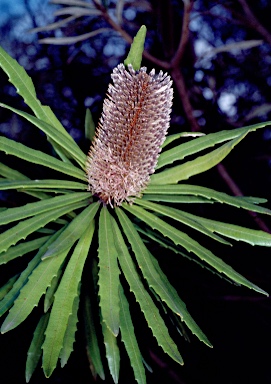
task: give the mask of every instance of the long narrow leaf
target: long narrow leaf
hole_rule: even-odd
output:
[[[28,282],[24,286],[20,292],[20,294],[16,300],[13,307],[10,309],[9,313],[1,327],[1,332],[4,333],[13,329],[19,325],[23,321],[24,321],[31,312],[35,306],[37,306],[42,295],[45,294],[47,287],[50,285],[53,278],[57,273],[60,267],[67,255],[68,250],[53,258],[44,260],[35,268],[33,272],[30,276]]]
[[[119,331],[119,273],[120,273],[117,260],[118,255],[115,247],[114,238],[114,234],[111,221],[111,216],[106,207],[103,207],[100,214],[99,223],[99,246],[98,251],[99,261],[98,265],[99,269],[99,277],[98,284],[99,288],[100,304],[102,320],[113,334],[114,336],[118,336]]]
[[[98,210],[100,204],[97,202],[90,205],[74,218],[54,243],[49,246],[43,258],[54,256],[62,252],[73,245],[83,234],[88,227],[91,226],[91,222],[95,216]]]
[[[102,380],[104,380],[105,376],[101,356],[100,349],[98,341],[97,334],[94,323],[93,315],[91,305],[92,305],[89,296],[86,296],[85,300],[84,311],[84,323],[85,327],[86,341],[87,345],[86,346],[88,358],[90,362],[90,367],[92,374],[95,380],[97,373]]]
[[[45,336],[44,333],[48,323],[49,317],[49,313],[47,313],[42,316],[34,332],[33,338],[28,351],[27,354],[26,368],[25,375],[27,384],[30,380],[37,366],[42,354],[42,350],[41,347],[44,341]]]
[[[184,364],[182,358],[178,350],[176,345],[170,336],[167,328],[159,313],[158,309],[147,291],[141,281],[125,243],[120,230],[114,220],[115,241],[118,252],[118,259],[124,275],[130,287],[130,289],[134,294],[137,301],[153,334],[161,348],[173,359],[180,364]]]
[[[87,226],[82,236],[78,242],[70,259],[55,295],[55,299],[53,305],[48,325],[45,334],[46,335],[44,343],[42,347],[43,351],[43,360],[42,365],[46,377],[50,376],[55,368],[62,347],[66,329],[69,318],[72,312],[74,300],[78,293],[78,288],[86,258],[88,254],[94,231],[94,221],[92,221],[88,228]],[[58,259],[60,255],[43,260],[43,263],[49,262],[53,262],[53,260]]]
[[[244,277],[238,273],[231,267],[219,258],[215,256],[212,252],[200,245],[200,244],[184,233],[178,230],[156,216],[146,211],[142,208],[134,205],[132,206],[125,205],[122,206],[128,211],[146,223],[152,228],[157,230],[165,236],[169,238],[177,245],[179,244],[183,247],[189,252],[192,252],[196,255],[201,259],[205,261],[214,268],[219,271],[223,273],[234,281],[258,292],[263,294],[268,295],[265,291],[260,288],[249,281]]]
[[[106,356],[110,373],[112,377],[115,384],[117,384],[119,379],[120,359],[120,353],[119,348],[117,343],[117,339],[113,334],[108,328],[104,321],[103,323],[102,321],[102,329],[105,347],[106,352]]]
[[[252,245],[267,246],[271,247],[271,235],[268,233],[261,230],[255,230],[228,223],[220,222],[213,220],[203,218],[193,215],[193,218],[210,230],[235,240],[240,241],[246,242]]]
[[[130,312],[129,307],[128,301],[124,293],[122,286],[120,285],[119,293],[120,297],[120,323],[121,337],[126,349],[128,355],[130,360],[130,363],[132,367],[134,372],[135,380],[140,384],[146,384],[146,378],[144,366],[142,360],[141,355],[135,334]]]
[[[22,144],[9,139],[4,137],[0,137],[0,150],[5,152],[7,154],[15,156],[32,163],[41,165],[71,176],[81,180],[85,181],[86,179],[84,172],[71,164],[65,163],[53,157],[42,152],[28,147]]]
[[[17,273],[16,275],[10,278],[0,289],[0,301],[5,297],[12,288],[19,275]]]
[[[61,367],[64,367],[67,363],[70,356],[73,350],[73,345],[75,341],[75,334],[77,330],[78,316],[79,300],[80,290],[78,287],[78,296],[76,296],[73,303],[72,312],[69,318],[68,322],[63,341],[63,346],[60,352],[59,358],[60,358],[61,363]],[[79,282],[79,286],[81,285]]]
[[[137,204],[152,210],[161,214],[172,218],[210,237],[213,239],[218,241],[227,245],[232,245],[219,236],[217,236],[210,230],[200,222],[192,215],[186,214],[186,212],[163,205],[157,204],[147,201],[138,199]]]
[[[175,195],[184,195],[201,196],[206,198],[212,200],[231,205],[236,207],[245,209],[260,213],[267,214],[271,214],[271,211],[268,209],[260,206],[256,206],[255,204],[262,203],[266,202],[266,200],[252,197],[236,197],[228,195],[228,194],[204,187],[193,185],[184,184],[172,185],[154,185],[150,184],[144,192],[145,195],[152,194]]]
[[[5,252],[0,254],[0,265],[5,264],[10,261],[16,258],[29,253],[33,251],[34,250],[38,249],[51,237],[49,236],[44,236],[31,241],[21,243],[15,246],[11,247]]]
[[[51,108],[47,106],[43,106],[37,98],[35,89],[32,80],[28,75],[23,67],[19,65],[17,61],[12,58],[0,47],[0,65],[9,77],[9,81],[15,86],[17,91],[23,98],[25,102],[32,110],[38,118],[46,122],[52,126],[57,130],[62,133],[63,137],[67,138],[71,141],[73,140],[51,110]]]
[[[215,145],[236,138],[241,135],[257,130],[258,128],[262,128],[271,124],[271,122],[265,122],[245,127],[226,131],[222,131],[214,133],[209,134],[182,144],[171,149],[166,151],[163,151],[159,158],[158,163],[156,169],[158,169],[174,162],[181,160],[187,156],[194,154],[198,152],[214,146]]]
[[[32,203],[28,203],[22,207],[9,208],[1,214],[0,219],[0,225],[2,225],[16,221],[45,212],[66,206],[70,204],[81,202],[85,201],[86,202],[90,196],[88,192],[79,192],[77,193],[70,193],[65,196],[58,196]]]
[[[170,309],[178,315],[196,335],[199,339],[208,345],[211,345],[207,338],[194,321],[188,312],[185,305],[179,297],[175,289],[171,285],[155,260],[151,255],[131,222],[125,213],[121,209],[117,209],[117,213],[123,229],[126,235],[136,257],[138,265],[139,265],[143,275],[152,289],[158,294],[162,301],[166,303]]]
[[[0,303],[0,316],[2,316],[13,304],[23,286],[25,285],[29,277],[33,271],[39,264],[42,256],[46,250],[48,245],[49,245],[59,236],[63,229],[61,229],[52,236],[49,239],[46,243],[42,245],[35,257],[31,260],[26,268],[20,275],[9,292],[5,296]]]
[[[6,108],[23,117],[37,127],[42,131],[51,139],[55,142],[69,154],[71,158],[75,159],[83,168],[86,161],[86,156],[75,142],[71,137],[67,138],[63,133],[57,130],[52,126],[45,121],[43,121],[27,113],[17,109],[11,107],[0,102],[0,107]]]
[[[188,179],[192,176],[206,171],[210,169],[216,165],[223,160],[240,141],[246,136],[247,132],[246,132],[241,135],[227,143],[207,154],[196,158],[183,164],[165,170],[159,173],[156,173],[151,176],[151,184],[175,184],[182,180]],[[202,138],[196,139],[198,140]]]
[[[19,190],[31,188],[32,189],[45,189],[43,188],[59,189],[86,190],[86,184],[72,181],[54,180],[48,180],[44,179],[46,180],[20,180],[22,181],[15,180],[17,181],[4,180],[0,182],[0,190],[17,189],[21,189]]]
[[[88,204],[86,200],[82,202],[78,202],[71,204],[65,206],[60,208],[43,213],[37,215],[29,219],[27,219],[21,222],[4,232],[0,236],[0,252],[6,251],[10,246],[16,244],[19,240],[24,239],[30,234],[43,227],[50,222],[55,220],[60,217],[76,209],[83,207]]]

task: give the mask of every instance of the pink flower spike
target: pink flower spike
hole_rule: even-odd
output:
[[[173,95],[172,82],[169,76],[161,71],[157,75],[153,69],[148,75],[144,66],[137,72],[129,64],[127,72],[123,64],[119,64],[113,71],[112,75],[113,85],[109,85],[107,97],[104,101],[103,110],[93,142],[88,155],[86,169],[89,189],[93,195],[98,196],[104,204],[120,205],[125,201],[132,203],[136,197],[141,196],[143,190],[147,185],[150,179],[150,175],[154,173],[160,152],[169,126]]]

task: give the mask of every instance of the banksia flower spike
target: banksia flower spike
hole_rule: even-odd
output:
[[[94,140],[89,152],[87,162],[87,176],[90,190],[93,195],[98,196],[104,204],[121,205],[123,201],[132,203],[136,197],[140,196],[150,179],[150,175],[154,173],[161,147],[165,139],[169,125],[173,94],[172,82],[169,76],[161,71],[157,75],[153,69],[148,75],[145,66],[136,71],[129,65],[127,71],[121,63],[113,71],[112,77],[113,85],[109,85],[107,98],[104,100],[103,109]]]

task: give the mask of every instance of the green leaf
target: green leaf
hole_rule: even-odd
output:
[[[15,301],[14,306],[10,309],[9,313],[1,327],[1,332],[4,333],[13,329],[18,326],[21,322],[25,320],[31,312],[35,306],[37,306],[42,295],[45,294],[47,288],[51,283],[54,276],[56,276],[59,269],[67,255],[68,250],[53,258],[43,260],[34,270],[30,276],[27,282],[21,290],[19,296]]]
[[[260,202],[266,202],[266,200],[253,197],[249,197],[231,196],[225,193],[216,191],[208,188],[194,185],[182,184],[176,185],[149,185],[145,191],[144,189],[144,195],[153,194],[166,195],[171,195],[175,196],[180,195],[186,195],[201,196],[206,198],[212,200],[231,205],[236,207],[241,208],[260,213],[266,214],[270,214],[271,212],[269,209],[262,207],[254,205],[253,203],[257,204]]]
[[[102,321],[102,329],[105,347],[106,352],[106,356],[110,373],[113,379],[114,383],[118,383],[119,376],[120,362],[120,353],[116,338],[106,325],[104,321]]]
[[[247,132],[245,133],[241,135],[220,147],[209,153],[205,155],[197,157],[197,158],[191,161],[187,161],[186,163],[167,169],[159,173],[156,173],[151,176],[151,184],[175,184],[182,180],[188,179],[192,176],[206,171],[210,169],[216,165],[223,160],[240,141],[246,136]]]
[[[134,38],[134,39],[127,57],[124,61],[125,66],[127,66],[131,64],[134,70],[139,70],[141,66],[142,56],[144,50],[144,46],[146,35],[147,30],[145,25],[142,25],[141,27]]]
[[[19,275],[20,274],[16,274],[16,275],[12,277],[8,280],[6,284],[3,285],[0,289],[0,300],[2,300],[8,293],[12,288]]]
[[[95,380],[97,373],[103,381],[105,378],[105,376],[101,357],[97,334],[94,323],[93,315],[91,307],[91,302],[89,296],[86,296],[84,306],[84,320],[86,340],[86,346],[88,358],[90,362],[90,368],[93,376]]]
[[[157,204],[147,201],[138,199],[137,204],[156,212],[161,214],[172,218],[210,237],[218,241],[227,245],[232,245],[219,236],[215,235],[212,230],[210,230],[200,222],[197,220],[196,216],[187,213],[178,209],[177,209],[163,205]]]
[[[9,81],[16,87],[17,91],[23,98],[25,102],[32,110],[38,118],[46,122],[52,126],[61,133],[63,137],[67,138],[71,141],[73,140],[61,124],[52,111],[50,107],[42,105],[36,96],[36,92],[32,81],[26,72],[23,67],[18,64],[17,61],[12,58],[0,47],[0,65],[9,77]]]
[[[7,166],[2,163],[0,163],[0,175],[4,176],[5,178],[10,179],[7,181],[14,180],[16,181],[14,182],[18,182],[18,180],[29,180],[29,178],[20,172],[17,171]],[[39,199],[43,199],[47,198],[47,195],[44,193],[40,192],[24,191],[25,193],[35,197]],[[3,180],[1,181],[5,181],[7,180]],[[1,186],[0,189],[1,191]]]
[[[167,328],[159,313],[158,309],[147,291],[141,281],[123,238],[120,230],[114,220],[115,242],[118,253],[118,259],[123,273],[130,287],[130,289],[134,294],[137,302],[139,303],[140,307],[151,330],[158,343],[167,354],[173,359],[180,364],[184,364],[182,358],[179,353],[176,345],[170,336]]]
[[[44,213],[39,214],[29,219],[20,222],[16,225],[2,233],[0,236],[0,252],[6,251],[10,246],[16,244],[19,240],[24,239],[30,234],[43,227],[50,222],[55,220],[60,217],[74,210],[85,206],[88,202],[84,201],[70,204],[63,207],[54,209]]]
[[[121,224],[124,231],[135,255],[138,265],[140,268],[144,277],[150,286],[168,306],[171,310],[181,317],[181,318],[198,338],[205,343],[210,346],[210,343],[207,338],[197,325],[188,312],[184,303],[179,297],[175,289],[171,285],[159,266],[158,262],[152,257],[132,223],[127,216],[121,209],[117,209],[116,211]]]
[[[119,273],[120,273],[117,260],[118,255],[115,247],[114,238],[114,233],[112,227],[110,212],[109,214],[107,207],[103,207],[100,214],[99,223],[99,246],[98,251],[99,261],[98,265],[99,269],[99,277],[98,284],[99,288],[100,304],[102,320],[113,334],[115,336],[117,336],[119,332]]]
[[[47,250],[43,257],[43,259],[54,256],[60,253],[69,248],[82,236],[86,229],[90,226],[93,219],[99,208],[100,204],[99,201],[95,203],[91,204],[75,217],[71,222],[65,229],[55,242],[50,245]]]
[[[207,203],[212,204],[215,202],[202,197],[192,196],[179,195],[153,194],[145,193],[142,197],[143,200],[154,201],[162,202],[179,203],[191,204],[198,203]]]
[[[66,365],[71,354],[73,350],[73,345],[75,341],[75,334],[77,330],[78,316],[79,300],[80,290],[78,287],[78,296],[76,296],[73,303],[72,312],[69,318],[63,341],[63,346],[60,353],[59,357],[61,361],[61,366],[62,368]],[[79,282],[79,286],[81,285]]]
[[[17,109],[11,107],[0,102],[0,106],[10,110],[19,115],[23,117],[37,127],[42,131],[51,139],[60,146],[60,148],[70,155],[71,158],[75,159],[82,168],[86,167],[85,166],[86,160],[86,156],[75,142],[70,136],[69,138],[61,132],[57,130],[52,126],[45,121],[43,121],[27,113]]]
[[[28,180],[28,177],[27,177],[20,172],[11,168],[0,162],[0,175],[8,179],[13,180],[17,180],[15,181],[22,180]]]
[[[127,353],[129,357],[131,366],[132,366],[134,372],[135,380],[140,384],[146,384],[146,377],[144,367],[142,360],[141,355],[135,334],[130,312],[128,302],[123,290],[122,286],[120,285],[119,293],[120,297],[120,323],[121,337],[126,349]]]
[[[5,296],[0,303],[0,317],[11,307],[15,300],[18,296],[20,291],[27,281],[29,277],[33,271],[39,264],[41,260],[41,256],[43,255],[46,250],[48,245],[55,240],[55,238],[59,236],[62,231],[61,229],[52,236],[50,238],[44,245],[42,245],[35,257],[31,260],[26,268],[20,275],[14,284],[12,288]]]
[[[63,346],[64,338],[69,318],[72,313],[73,305],[75,297],[78,296],[78,288],[86,258],[88,254],[94,231],[94,221],[92,221],[83,234],[76,246],[66,268],[56,293],[48,325],[45,334],[46,335],[44,343],[42,347],[43,351],[43,360],[42,365],[46,377],[49,377],[52,373],[56,366],[60,352]],[[58,259],[60,255],[50,258],[44,259],[42,263],[51,262]]]
[[[191,137],[193,138],[198,137],[205,136],[205,134],[200,132],[180,132],[180,133],[169,135],[166,138],[164,142],[161,146],[163,148],[170,144],[174,141],[182,137]],[[174,148],[176,148],[175,146]]]
[[[10,261],[16,258],[29,253],[33,251],[34,250],[38,249],[51,237],[47,236],[43,236],[43,237],[30,241],[21,243],[16,246],[11,247],[5,252],[0,254],[0,265],[5,264]]]
[[[199,217],[193,215],[193,218],[210,230],[214,232],[218,233],[235,240],[240,241],[246,242],[252,245],[267,246],[271,247],[271,235],[268,233],[261,230],[256,230],[243,227],[236,225],[212,220]]]
[[[44,179],[46,180],[20,180],[22,181],[15,180],[17,181],[4,180],[0,182],[0,190],[17,189],[28,189],[26,188],[35,189],[44,189],[48,188],[55,189],[63,189],[82,190],[86,191],[87,187],[86,184],[72,181],[56,180],[48,180]]]
[[[85,138],[92,142],[93,139],[95,134],[95,126],[90,109],[88,108],[86,109],[85,122]]]
[[[57,289],[63,273],[63,270],[60,266],[60,268],[58,271],[56,276],[54,276],[49,287],[47,288],[44,300],[44,312],[47,312],[51,306],[54,300],[54,295]]]
[[[6,154],[15,156],[32,163],[37,164],[48,167],[55,170],[78,179],[85,181],[86,179],[84,172],[76,167],[72,165],[59,160],[53,157],[42,152],[28,147],[22,144],[6,138],[4,137],[0,137],[0,150],[5,152]]]
[[[263,294],[268,295],[267,293],[260,288],[249,281],[244,277],[238,273],[231,267],[219,258],[215,256],[212,252],[200,245],[200,244],[184,233],[178,230],[156,216],[146,211],[142,208],[134,205],[130,206],[124,203],[123,207],[128,211],[143,221],[147,224],[152,228],[157,230],[165,236],[169,238],[177,245],[179,244],[189,252],[192,252],[200,258],[206,262],[218,271],[223,273],[234,281],[258,292]]]
[[[36,328],[34,332],[33,338],[28,351],[27,354],[26,368],[25,375],[27,384],[30,380],[37,366],[39,361],[42,354],[42,350],[41,347],[43,343],[45,337],[44,333],[48,323],[49,317],[49,312],[48,314],[44,314],[40,319]]]
[[[28,217],[37,215],[46,212],[60,208],[64,206],[68,206],[70,204],[82,202],[87,202],[90,196],[89,192],[79,192],[77,193],[70,193],[65,196],[58,196],[50,198],[40,201],[32,203],[29,203],[25,205],[20,207],[10,208],[6,209],[6,211],[1,214],[0,219],[0,226],[15,221],[21,220]]]
[[[156,167],[156,170],[164,166],[183,159],[184,158],[189,155],[191,155],[211,147],[217,144],[239,137],[241,135],[257,130],[258,128],[262,128],[271,124],[271,122],[265,122],[246,127],[225,131],[227,130],[209,134],[199,138],[197,138],[186,143],[183,143],[178,146],[176,146],[169,150],[162,152],[158,160],[158,163]]]

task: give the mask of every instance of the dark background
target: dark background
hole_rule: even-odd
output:
[[[270,23],[271,5],[269,1],[210,1],[196,0],[188,11],[181,0],[133,1],[108,1],[101,2],[120,28],[133,37],[141,24],[145,24],[147,28],[146,50],[151,54],[151,60],[142,60],[148,68],[160,68],[158,60],[169,64],[175,55],[181,40],[185,39],[178,64],[168,69],[175,81],[177,74],[181,76],[174,84],[174,101],[170,133],[197,130],[207,133],[253,124],[271,119],[271,32]],[[180,256],[155,247],[155,252],[164,270],[186,304],[189,311],[213,344],[213,350],[207,347],[190,334],[190,343],[177,335],[179,349],[186,363],[182,368],[169,359],[157,345],[134,302],[135,326],[144,358],[153,369],[153,373],[147,373],[148,383],[224,384],[251,383],[271,383],[270,347],[271,343],[271,308],[269,299],[245,288],[232,285]],[[40,0],[0,0],[0,26],[1,46],[24,67],[33,80],[39,99],[51,107],[68,131],[86,152],[89,144],[84,139],[84,121],[86,107],[90,108],[96,125],[98,120],[112,69],[126,57],[130,45],[106,21],[104,17],[92,15],[76,19],[62,29],[29,33],[30,29],[47,25],[64,17],[54,17],[54,12],[62,7]],[[270,147],[271,143],[271,126],[249,135],[223,163],[231,178],[245,195],[264,197],[271,201]],[[0,337],[0,383],[23,383],[26,355],[40,312],[38,307],[29,318],[16,329]],[[232,248],[217,245],[198,237],[203,243],[250,280],[271,293],[270,252],[268,248],[253,247],[236,242]],[[67,367],[55,371],[50,379],[45,379],[40,368],[31,379],[31,383],[93,383],[85,352],[83,333],[80,325],[74,350]],[[34,148],[52,153],[43,133],[3,108],[0,112],[0,133]],[[270,217],[252,218],[247,212],[222,206],[205,205],[190,208],[194,213],[255,228],[271,228]],[[194,178],[190,182],[233,194],[232,182],[225,182],[225,173],[216,168]],[[0,100],[14,107],[28,110],[7,79],[5,74],[0,72]],[[94,37],[68,45],[41,44],[38,40],[50,37],[78,36],[100,28],[110,29]],[[120,383],[134,383],[133,374],[124,350],[122,350]],[[12,193],[0,193],[1,205],[6,206],[21,205],[24,200],[17,201]],[[32,165],[13,163],[14,167],[33,177],[42,171]],[[1,282],[7,279],[8,267],[4,266],[0,271]],[[123,5],[122,18],[116,18],[116,6]],[[188,14],[190,21],[186,26],[184,20]],[[8,268],[20,268],[17,263]],[[111,383],[109,373],[105,382]]]

